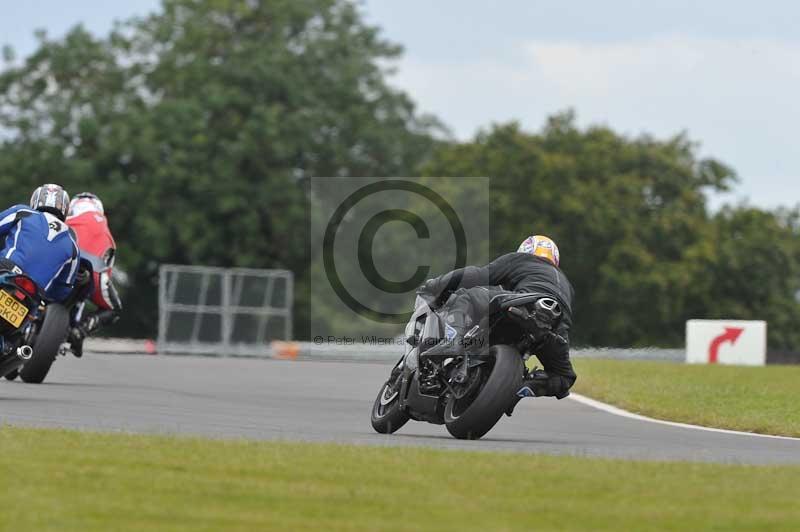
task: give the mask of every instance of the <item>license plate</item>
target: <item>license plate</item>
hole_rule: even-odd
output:
[[[28,308],[22,303],[3,290],[0,290],[0,317],[15,327],[20,327],[28,313]]]

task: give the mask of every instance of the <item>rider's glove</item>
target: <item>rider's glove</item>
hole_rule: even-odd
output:
[[[433,308],[439,307],[439,294],[435,293],[436,287],[436,283],[434,279],[430,279],[424,282],[416,291],[416,294],[424,300]]]
[[[89,271],[85,269],[81,268],[76,274],[75,283],[76,286],[84,286],[88,284],[91,280],[91,275]]]
[[[435,279],[428,279],[418,288],[416,292],[420,295],[429,295],[434,296],[438,295],[434,291]]]
[[[442,306],[446,302],[453,292],[449,290],[443,290],[439,279],[429,279],[418,288],[416,293],[426,301],[432,308],[436,309]]]

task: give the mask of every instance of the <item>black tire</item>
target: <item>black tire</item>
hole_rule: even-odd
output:
[[[43,382],[58,353],[60,346],[66,339],[70,321],[69,314],[66,308],[59,304],[49,304],[46,309],[44,321],[33,343],[33,355],[19,371],[20,376],[25,383],[39,383]]]
[[[459,439],[479,439],[489,431],[516,400],[516,393],[522,385],[524,369],[522,358],[515,348],[505,345],[498,345],[491,348],[494,355],[494,364],[489,373],[483,377],[483,385],[466,399],[458,400],[453,395],[449,397],[445,406],[444,417],[446,428],[451,435]],[[465,400],[470,402],[463,404]]]
[[[382,434],[390,434],[400,429],[410,418],[406,411],[401,408],[400,401],[400,381],[402,376],[402,372],[397,372],[397,375],[389,379],[381,388],[372,408],[371,415],[371,424],[375,431]]]
[[[10,381],[12,381],[16,379],[19,374],[19,371],[20,370],[16,369],[11,372],[5,375],[4,378]]]

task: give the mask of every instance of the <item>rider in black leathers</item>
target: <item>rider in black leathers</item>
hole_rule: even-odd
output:
[[[509,253],[500,257],[483,267],[469,266],[427,281],[420,289],[421,293],[433,296],[435,304],[452,293],[441,308],[446,323],[456,331],[456,336],[452,341],[432,347],[429,353],[451,349],[455,355],[464,345],[464,336],[470,328],[487,315],[491,298],[503,293],[537,293],[556,299],[561,306],[563,314],[552,336],[546,340],[536,355],[544,367],[544,371],[532,372],[517,395],[554,396],[560,399],[569,396],[569,390],[577,378],[569,358],[569,332],[572,322],[572,309],[574,290],[564,273],[558,268],[559,258],[558,249],[553,241],[546,237],[536,235],[524,240],[517,253]]]

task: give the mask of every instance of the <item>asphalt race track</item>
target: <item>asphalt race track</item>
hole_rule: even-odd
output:
[[[390,367],[384,364],[124,355],[87,355],[82,359],[58,358],[45,384],[31,385],[18,382],[0,381],[0,421],[8,424],[98,430],[193,434],[217,437],[341,442],[376,445],[407,445],[484,450],[548,453],[640,459],[708,461],[744,463],[800,463],[800,442],[702,431],[644,422],[613,415],[572,400],[526,399],[519,404],[512,418],[504,418],[482,441],[453,440],[442,426],[410,422],[393,436],[374,434],[369,422],[371,404]]]

